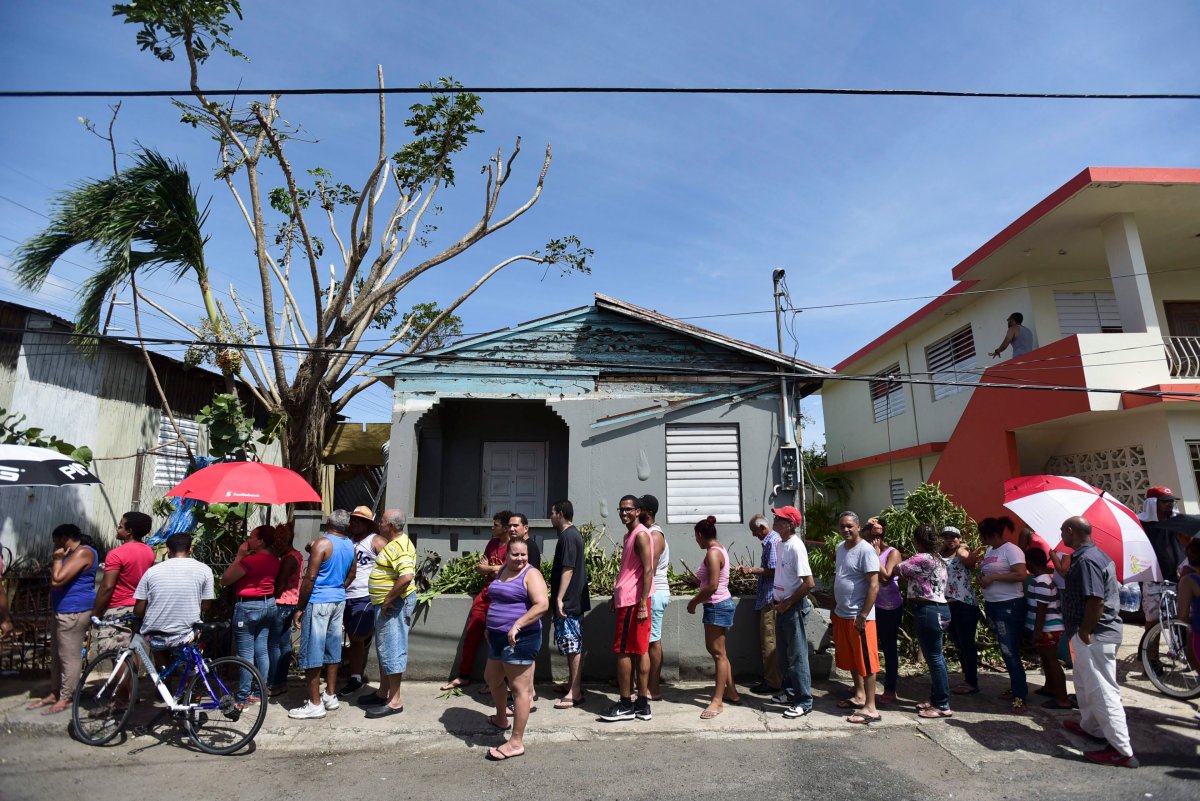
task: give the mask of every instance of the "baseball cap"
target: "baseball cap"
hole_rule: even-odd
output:
[[[955,536],[961,537],[961,533],[960,529],[954,526],[948,525],[942,528],[941,533],[942,536],[950,535]]]
[[[363,504],[354,509],[350,516],[364,520],[371,524],[372,530],[376,530],[377,526],[371,509]]]
[[[1176,499],[1171,489],[1165,486],[1155,486],[1148,489],[1146,494],[1147,498],[1154,498],[1163,501],[1175,501]]]
[[[801,525],[803,520],[802,513],[793,506],[786,506],[779,508],[773,508],[772,510],[775,515],[788,520],[795,525]]]

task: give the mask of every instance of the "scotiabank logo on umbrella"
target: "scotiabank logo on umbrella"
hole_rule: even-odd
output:
[[[256,493],[252,493],[231,491],[227,491],[224,497],[229,498],[260,498],[262,494]]]

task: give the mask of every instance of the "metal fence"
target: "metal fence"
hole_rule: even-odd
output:
[[[1200,378],[1200,337],[1174,336],[1164,337],[1165,352],[1170,370],[1170,376],[1178,378]]]
[[[48,670],[50,666],[52,616],[50,598],[50,567],[31,562],[26,564],[18,563],[7,567],[0,585],[0,591],[7,592],[14,630],[13,636],[0,642],[0,671]]]

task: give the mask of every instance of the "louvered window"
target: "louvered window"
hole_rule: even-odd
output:
[[[739,431],[737,425],[668,425],[666,429],[666,489],[667,523],[694,523],[710,515],[722,523],[742,522],[740,474],[740,450]]]
[[[894,381],[890,382],[886,380],[888,376],[899,376],[901,371],[897,362],[871,380],[869,384],[875,422],[881,422],[889,418],[902,414],[906,409],[902,383]]]
[[[903,508],[905,504],[906,496],[905,488],[903,479],[890,479],[889,484],[890,498],[891,504],[894,508],[899,509]]]
[[[1114,292],[1054,292],[1055,302],[1061,335],[1065,337],[1075,334],[1098,333],[1121,333],[1123,329]]]
[[[177,434],[168,417],[164,414],[161,419],[158,443],[155,454],[155,487],[173,487],[185,478],[189,464],[187,451]],[[193,420],[182,418],[176,418],[177,424],[193,453],[197,453],[199,432],[199,424]]]
[[[931,388],[933,401],[970,389],[966,384],[975,383],[978,379],[975,347],[970,324],[969,324],[925,348],[926,363],[930,378],[934,383]]]

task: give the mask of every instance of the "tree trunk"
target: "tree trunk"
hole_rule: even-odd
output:
[[[320,491],[322,453],[333,423],[332,398],[322,378],[323,365],[314,365],[311,357],[302,364],[291,387],[283,400],[283,408],[286,413],[284,450],[286,466],[298,473],[316,489]]]

